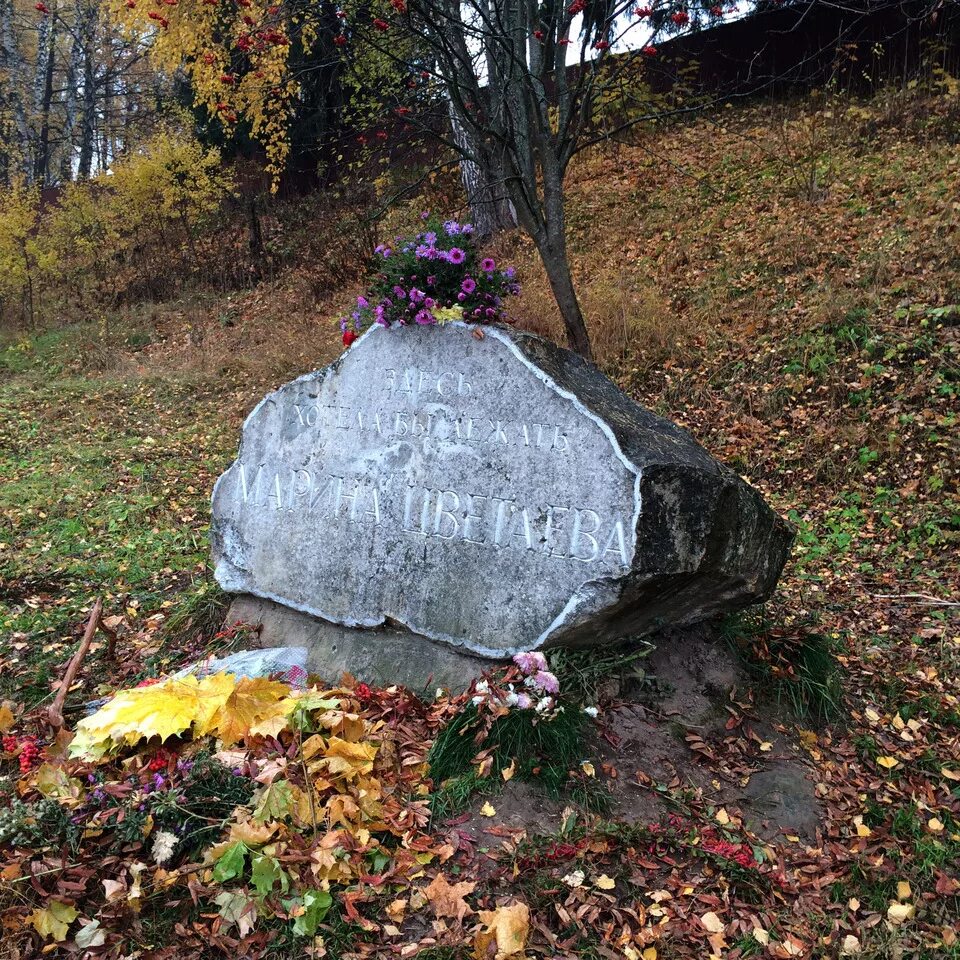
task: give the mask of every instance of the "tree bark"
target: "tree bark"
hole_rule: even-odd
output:
[[[12,115],[16,141],[11,148],[3,144],[3,152],[5,156],[6,175],[9,179],[22,174],[29,182],[33,172],[33,165],[30,161],[30,132],[27,119],[26,98],[22,68],[23,60],[18,50],[13,21],[14,11],[12,0],[0,0],[0,71],[4,76],[4,83],[0,91],[0,104]]]
[[[517,225],[516,215],[511,202],[500,185],[495,182],[496,172],[484,170],[474,158],[480,156],[470,132],[463,124],[451,100],[449,114],[452,137],[460,155],[460,174],[471,213],[471,219],[479,239],[486,240],[505,230],[514,229]]]
[[[547,217],[544,230],[537,232],[534,238],[543,263],[564,324],[569,348],[582,356],[585,360],[593,361],[593,353],[588,333],[571,274],[566,241],[562,199],[555,197],[547,201]]]
[[[78,167],[78,178],[82,180],[89,179],[92,171],[95,146],[95,107],[94,68],[94,38],[97,9],[93,3],[88,0],[81,12],[81,22],[78,27],[82,37],[83,79],[83,93],[81,123],[81,140]]]
[[[539,249],[550,284],[564,323],[569,348],[591,362],[594,358],[584,319],[575,290],[565,250],[558,251],[554,248],[544,247]]]
[[[74,133],[76,124],[78,103],[77,90],[77,82],[82,70],[83,62],[83,45],[81,33],[81,24],[83,20],[83,11],[82,0],[77,0],[75,7],[73,37],[66,75],[64,101],[63,145],[60,157],[60,182],[70,182],[74,176]]]
[[[53,84],[56,49],[56,19],[52,15],[44,20],[50,20],[46,34],[46,61],[43,68],[42,81],[38,105],[40,117],[40,127],[34,167],[35,178],[42,188],[48,183],[50,148],[50,114],[53,95]],[[40,77],[40,63],[38,62],[37,69]]]

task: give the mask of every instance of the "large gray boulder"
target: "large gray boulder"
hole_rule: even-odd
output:
[[[592,365],[549,342],[512,330],[453,323],[442,327],[372,328],[330,367],[301,377],[264,398],[245,421],[239,457],[215,485],[211,535],[217,579],[224,589],[272,601],[357,634],[383,626],[492,659],[557,644],[589,645],[694,622],[762,600],[771,595],[788,554],[793,532],[748,484],[712,458],[686,431],[634,403]]]

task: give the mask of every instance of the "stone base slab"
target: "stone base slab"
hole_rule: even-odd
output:
[[[337,683],[345,671],[370,685],[385,686],[400,684],[418,694],[432,695],[438,686],[459,693],[485,670],[496,667],[496,661],[475,657],[443,644],[433,642],[404,628],[388,626],[372,629],[354,629],[330,623],[267,600],[242,593],[232,601],[225,622],[230,625],[240,621],[258,629],[260,647],[306,647],[308,651],[307,669],[329,683]]]

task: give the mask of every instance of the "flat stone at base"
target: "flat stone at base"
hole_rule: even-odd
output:
[[[354,629],[323,621],[274,602],[247,595],[239,595],[232,602],[225,621],[229,625],[239,621],[259,629],[259,647],[305,646],[308,650],[307,669],[331,683],[336,683],[345,671],[362,681],[379,686],[400,684],[419,694],[431,694],[438,686],[457,692],[464,690],[474,678],[496,665],[489,660],[468,655],[444,644],[433,642],[406,629],[387,625],[373,629]]]

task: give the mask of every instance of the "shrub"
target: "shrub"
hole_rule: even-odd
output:
[[[34,325],[40,275],[52,267],[53,257],[36,234],[39,215],[39,191],[15,180],[10,189],[4,194],[0,194],[0,311],[5,311],[10,304],[17,303],[30,326]]]

